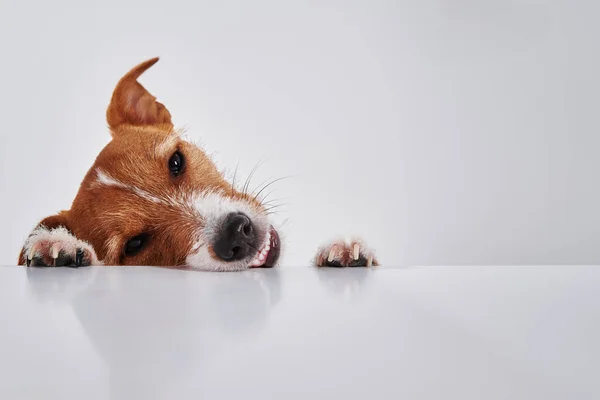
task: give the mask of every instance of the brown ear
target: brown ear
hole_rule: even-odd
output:
[[[118,128],[124,125],[147,126],[161,125],[170,128],[174,127],[171,121],[171,115],[164,105],[157,101],[137,80],[144,72],[158,61],[159,57],[155,57],[140,64],[127,73],[119,82],[114,90],[110,104],[107,111],[107,121],[113,136],[118,132]]]

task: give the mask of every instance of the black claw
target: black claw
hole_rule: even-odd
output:
[[[30,267],[31,263],[31,260],[28,256],[26,259],[26,266],[29,267]]]
[[[84,253],[83,249],[79,248],[78,248],[76,252],[75,261],[75,267],[81,267],[83,262]]]

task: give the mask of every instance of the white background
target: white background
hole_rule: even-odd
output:
[[[133,65],[157,55],[163,59],[142,78],[142,83],[169,108],[177,125],[188,127],[188,138],[202,142],[221,167],[247,175],[257,161],[264,161],[252,181],[257,184],[270,177],[293,176],[275,186],[273,197],[288,203],[279,216],[287,242],[287,264],[304,264],[320,242],[340,233],[358,233],[376,248],[385,264],[571,264],[600,262],[599,118],[599,3],[590,1],[505,0],[327,1],[119,1],[85,2],[69,0],[27,2],[0,0],[0,81],[1,149],[0,264],[14,264],[24,238],[39,220],[69,206],[87,169],[109,138],[104,114],[116,81]]]

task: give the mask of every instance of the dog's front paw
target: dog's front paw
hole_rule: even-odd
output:
[[[361,240],[339,240],[321,247],[317,252],[313,262],[315,266],[322,267],[369,267],[379,265],[377,260],[373,251],[369,248]]]
[[[91,245],[86,242],[79,240],[63,227],[58,227],[51,230],[41,226],[33,231],[25,243],[23,250],[23,254],[24,260],[27,266],[55,267],[62,266],[81,267],[79,266],[99,265],[100,263],[94,250]]]

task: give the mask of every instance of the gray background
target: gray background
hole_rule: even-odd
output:
[[[238,160],[242,176],[263,160],[253,181],[256,185],[268,177],[293,176],[277,185],[273,196],[288,204],[277,217],[288,244],[287,264],[301,264],[308,260],[317,244],[339,233],[359,233],[373,245],[386,264],[571,264],[600,262],[600,225],[597,154],[600,147],[597,111],[599,87],[598,2],[589,1],[478,1],[474,0],[420,1],[218,1],[101,1],[93,5],[71,0],[24,2],[0,0],[0,65],[1,159],[0,264],[14,264],[22,241],[38,220],[69,206],[87,169],[109,138],[104,113],[115,83],[130,67],[152,56],[163,58],[141,81],[171,109],[176,125],[188,127],[188,138],[199,141],[212,153],[219,166],[233,171]]]

